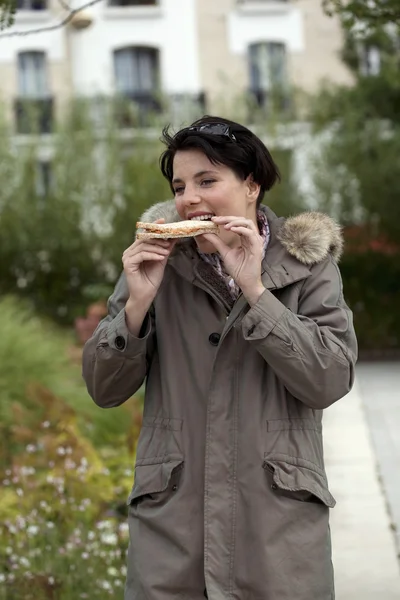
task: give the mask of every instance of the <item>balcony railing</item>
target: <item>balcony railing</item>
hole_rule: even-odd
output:
[[[42,134],[51,133],[53,126],[54,101],[52,97],[34,99],[32,98],[23,98],[21,97],[16,99],[14,104],[15,116],[15,126],[17,134],[29,134],[40,133]]]
[[[151,125],[154,118],[163,114],[167,113],[171,121],[178,121],[195,119],[206,111],[206,98],[203,92],[196,94],[162,94],[154,92],[127,92],[119,97],[115,105],[115,114],[120,128],[145,127]]]
[[[270,111],[288,112],[291,106],[290,95],[286,90],[278,89],[273,90],[253,89],[249,90],[250,97],[252,97],[258,107],[267,111],[272,110]]]
[[[47,9],[47,0],[17,0],[16,5],[17,10],[32,11],[43,11]]]

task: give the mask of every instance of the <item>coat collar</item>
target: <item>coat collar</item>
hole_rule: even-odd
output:
[[[287,219],[277,217],[269,207],[263,205],[259,207],[265,212],[269,222],[271,237],[263,263],[263,277],[264,285],[269,289],[278,289],[306,278],[310,275],[310,267],[324,260],[330,255],[336,260],[340,258],[343,247],[343,240],[340,225],[327,215],[316,212],[305,212]],[[192,240],[182,240],[170,260],[171,264],[184,276],[192,281],[194,280],[193,259],[197,262],[198,256]],[[174,200],[154,204],[139,219],[144,222],[152,222],[160,218],[164,218],[166,222],[176,222],[181,220],[176,210]]]

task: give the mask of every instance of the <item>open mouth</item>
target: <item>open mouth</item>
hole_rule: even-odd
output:
[[[213,217],[216,215],[211,213],[210,214],[206,214],[192,217],[190,220],[193,221],[211,221],[212,217]]]

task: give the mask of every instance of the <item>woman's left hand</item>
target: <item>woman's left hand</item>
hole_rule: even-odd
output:
[[[261,266],[263,255],[263,239],[260,235],[257,227],[253,221],[242,217],[226,216],[214,217],[211,220],[219,226],[231,231],[239,236],[241,243],[239,247],[232,248],[225,244],[219,236],[215,234],[204,234],[204,238],[213,244],[220,255],[227,272],[235,281],[250,304],[255,304],[265,289],[262,283],[261,276]]]

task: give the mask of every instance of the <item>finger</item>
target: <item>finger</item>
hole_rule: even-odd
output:
[[[152,238],[144,240],[137,240],[130,246],[124,251],[123,256],[135,253],[141,249],[145,245],[150,245],[153,247],[159,247],[168,249],[172,246],[170,241],[162,239],[156,238]]]
[[[219,236],[220,235],[214,234],[203,234],[202,237],[214,245],[214,246],[221,256],[225,256],[228,251],[230,250],[230,247],[225,244]]]
[[[252,238],[256,239],[256,236],[254,235],[254,231],[244,226],[238,226],[232,225],[232,226],[228,228],[234,233],[238,234],[239,235],[244,236],[248,238]]]
[[[258,231],[258,229],[254,223],[251,219],[247,219],[243,217],[232,217],[226,216],[228,217],[213,217],[212,221],[213,220],[216,224],[223,225],[225,229],[229,229],[233,226],[239,226],[246,227],[254,231]]]
[[[164,255],[149,251],[143,251],[133,257],[133,259],[128,260],[124,261],[124,268],[129,270],[130,267],[134,267],[143,262],[150,261],[161,261],[166,260],[167,257]]]
[[[141,249],[141,251],[134,254],[123,257],[122,261],[124,266],[128,264],[137,265],[143,262],[143,257],[145,253],[160,257],[163,259],[167,259],[169,255],[169,251],[162,249],[155,249],[150,246],[146,246]]]

